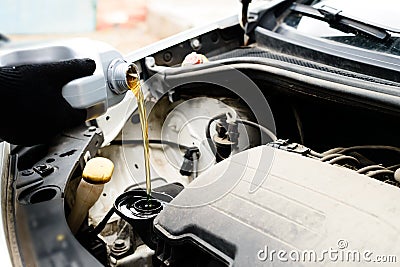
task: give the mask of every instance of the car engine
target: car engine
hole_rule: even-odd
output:
[[[11,238],[22,240],[10,250],[21,256],[23,263],[36,262],[40,266],[222,266],[308,265],[300,261],[287,263],[276,261],[278,251],[295,252],[313,249],[318,254],[329,248],[371,250],[378,254],[400,255],[400,228],[397,222],[400,212],[396,200],[400,195],[399,107],[399,82],[380,75],[373,76],[375,67],[368,68],[366,64],[324,54],[325,63],[321,63],[322,52],[316,52],[313,58],[285,53],[285,46],[277,47],[270,43],[275,33],[267,35],[266,29],[271,26],[266,19],[248,37],[253,42],[249,44],[243,40],[243,30],[236,19],[235,23],[224,22],[202,32],[184,33],[160,48],[159,44],[127,56],[126,61],[137,64],[145,94],[149,125],[151,174],[154,201],[149,212],[137,203],[144,199],[145,175],[139,116],[131,92],[127,92],[124,99],[101,116],[80,127],[64,132],[49,144],[30,147],[10,146],[10,177],[6,186],[13,193],[7,194],[6,217],[14,222],[6,225]],[[109,158],[115,165],[111,180],[104,184],[99,198],[84,216],[82,224],[74,233],[66,221],[75,205],[78,188],[88,161],[97,157]],[[181,65],[187,55],[203,55],[208,63]],[[282,5],[289,1],[266,9],[265,14],[279,15]],[[315,259],[313,263],[319,266],[330,266]],[[349,68],[340,68],[331,62],[345,65]]]

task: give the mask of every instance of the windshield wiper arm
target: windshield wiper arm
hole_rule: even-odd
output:
[[[332,28],[339,30],[346,33],[352,33],[358,35],[362,35],[376,38],[380,40],[386,40],[391,37],[391,34],[384,28],[380,26],[365,22],[354,19],[340,14],[342,11],[325,5],[320,8],[316,8],[306,5],[295,3],[290,7],[291,11],[299,14],[319,20],[327,22]]]

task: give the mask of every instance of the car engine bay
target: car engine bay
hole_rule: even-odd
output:
[[[211,85],[188,85],[188,89],[180,88],[156,101],[149,116],[151,153],[152,181],[155,191],[179,197],[173,205],[167,205],[155,223],[156,245],[149,246],[135,227],[116,214],[106,217],[108,210],[113,210],[114,200],[121,194],[144,186],[142,149],[137,114],[132,114],[119,136],[101,148],[104,139],[101,130],[93,126],[67,133],[51,148],[36,147],[12,152],[18,155],[18,173],[16,180],[18,214],[35,214],[27,219],[36,237],[51,236],[48,230],[37,231],[36,227],[41,227],[44,218],[57,219],[48,211],[57,208],[64,210],[66,218],[74,200],[74,193],[86,160],[91,157],[100,156],[111,159],[116,166],[111,182],[105,185],[102,195],[89,212],[88,225],[82,227],[76,239],[104,265],[131,266],[228,266],[234,259],[243,265],[252,261],[237,253],[244,241],[227,239],[236,235],[222,230],[231,213],[248,223],[232,226],[229,231],[236,231],[244,225],[263,222],[262,231],[275,229],[282,239],[284,228],[266,223],[268,219],[259,219],[258,216],[266,216],[264,207],[281,212],[291,212],[298,213],[287,198],[297,190],[285,193],[285,187],[273,191],[289,202],[282,208],[282,200],[271,200],[269,195],[261,190],[271,190],[268,184],[276,182],[273,170],[288,171],[282,177],[294,183],[293,179],[300,179],[299,184],[307,182],[312,191],[326,189],[326,194],[340,194],[343,202],[355,190],[363,188],[359,205],[353,208],[359,213],[370,200],[368,194],[372,194],[384,200],[399,193],[399,148],[395,146],[398,136],[393,129],[397,116],[330,100],[301,95],[284,86],[277,86],[257,80],[270,105],[276,124],[277,139],[267,135],[265,143],[261,143],[262,130],[253,124],[244,124],[254,118],[250,109],[239,99],[234,97],[222,88],[215,88]],[[304,216],[304,220],[322,220],[322,215],[329,216],[328,210],[338,211],[328,204],[317,211],[296,218],[294,224]],[[247,169],[264,173],[258,182],[261,189],[253,195],[248,192],[251,182]],[[226,213],[222,212],[214,218],[213,212],[202,210],[227,202]],[[46,261],[58,255],[53,250],[36,252]],[[239,200],[250,195],[254,204],[242,210]],[[97,238],[95,226],[101,224],[104,217],[109,219]],[[213,154],[206,135],[212,136],[217,158]],[[251,241],[257,249],[265,239],[260,237]],[[241,157],[239,168],[226,163]],[[56,182],[65,173],[72,173],[67,183],[63,179]],[[237,194],[236,199],[228,200],[233,192]],[[220,231],[228,236],[222,238],[218,235]],[[323,200],[314,195],[316,203]],[[379,222],[383,223],[385,217],[378,217]],[[37,156],[44,158],[35,163]],[[288,237],[290,245],[295,241]],[[176,207],[177,203],[187,208]],[[215,180],[222,173],[227,174]],[[236,139],[236,143],[226,142]],[[208,229],[213,224],[216,229]],[[253,160],[254,155],[261,157]],[[52,208],[45,207],[51,203]]]
[[[145,186],[143,151],[139,117],[130,91],[122,102],[88,124],[63,133],[49,144],[29,147],[11,146],[10,173],[7,216],[15,222],[6,226],[12,237],[27,241],[10,249],[19,253],[26,262],[35,261],[40,266],[228,266],[261,266],[257,253],[267,245],[278,250],[323,250],[345,238],[353,248],[368,248],[377,253],[400,254],[399,241],[400,228],[396,220],[400,215],[396,200],[400,195],[400,167],[398,82],[379,77],[365,78],[369,73],[355,72],[292,55],[268,46],[268,40],[259,29],[254,37],[256,41],[247,45],[242,42],[243,30],[238,24],[179,39],[166,49],[157,49],[143,57],[140,51],[127,57],[138,66],[145,91],[149,126],[152,191],[160,202],[155,214],[138,215],[129,212]],[[71,232],[66,220],[73,209],[78,185],[87,162],[94,157],[109,158],[115,166],[111,180],[105,184],[100,197],[85,216],[84,222],[75,233]],[[198,65],[180,66],[185,56],[193,52],[205,55],[210,62]]]

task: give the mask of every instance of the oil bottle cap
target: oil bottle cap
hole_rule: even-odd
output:
[[[128,64],[125,60],[118,58],[112,61],[108,67],[107,74],[107,80],[109,88],[115,93],[119,95],[124,93],[129,90],[128,83],[127,85],[126,75],[127,71],[132,64]],[[137,68],[135,68],[135,69],[137,73]]]
[[[82,178],[87,182],[93,184],[104,184],[110,181],[114,169],[114,165],[112,161],[106,158],[102,157],[96,157],[91,159],[87,162],[85,167],[83,171]]]

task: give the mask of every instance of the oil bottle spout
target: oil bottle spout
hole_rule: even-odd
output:
[[[108,67],[107,80],[109,88],[116,94],[123,94],[130,89],[128,82],[128,76],[132,76],[133,78],[138,79],[139,78],[138,71],[136,65],[132,63],[128,63],[121,58],[117,58],[112,61]]]

